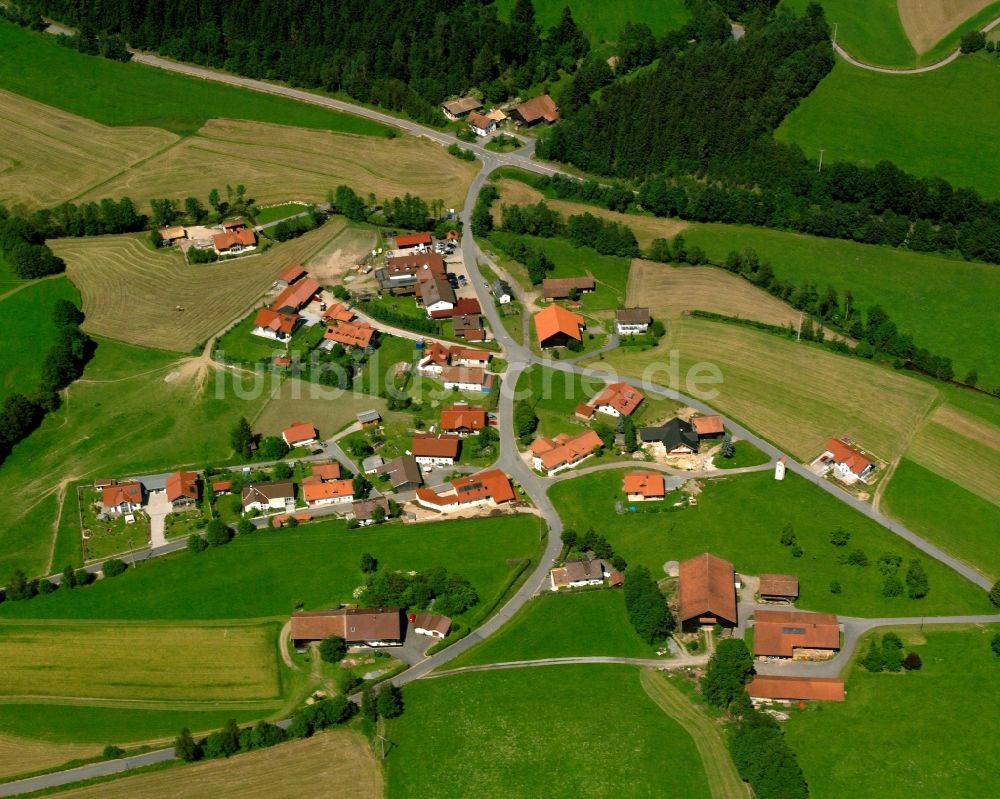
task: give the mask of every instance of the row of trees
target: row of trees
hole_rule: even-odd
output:
[[[877,636],[873,636],[860,664],[869,672],[880,672],[884,671],[897,672],[904,668],[909,671],[918,670],[922,667],[922,660],[916,652],[911,651],[904,656],[902,639],[895,633],[887,632],[881,636],[881,643]]]
[[[123,233],[143,230],[148,223],[148,217],[140,212],[132,199],[126,196],[117,201],[106,198],[96,202],[89,202],[78,205],[71,202],[62,203],[50,209],[38,209],[27,215],[26,220],[35,234],[44,238],[76,237]]]
[[[675,620],[668,607],[666,598],[662,593],[646,567],[640,566],[633,566],[626,572],[624,584],[624,594],[626,607],[629,619],[639,636],[648,643],[653,644],[664,640],[672,634],[676,626]]]
[[[640,249],[633,231],[628,226],[621,223],[607,220],[589,213],[570,215],[566,221],[559,212],[550,208],[543,200],[533,205],[503,205],[501,219],[501,231],[545,237],[565,237],[576,247],[586,246],[595,249],[598,253],[632,258],[640,256]]]
[[[41,595],[47,595],[59,590],[71,590],[89,585],[96,581],[98,574],[81,569],[76,569],[71,565],[67,565],[63,571],[59,582],[43,578],[29,579],[21,569],[15,569],[11,574],[4,589],[0,594],[0,601],[20,601],[29,600]],[[105,578],[117,577],[125,572],[129,565],[116,557],[103,562],[101,571]]]

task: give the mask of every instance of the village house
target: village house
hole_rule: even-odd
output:
[[[691,424],[699,440],[714,438],[722,436],[725,432],[723,416],[718,415],[707,415],[703,416],[696,416],[691,419]]]
[[[140,509],[146,498],[145,488],[140,481],[132,481],[121,483],[112,480],[110,485],[102,487],[102,513],[114,515],[131,513]]]
[[[418,233],[397,235],[395,238],[396,249],[400,251],[412,250],[429,247],[432,243],[432,238],[430,232],[422,232]]]
[[[625,473],[623,481],[623,490],[630,502],[663,500],[665,496],[665,482],[662,474],[654,471],[634,471]]]
[[[403,455],[385,462],[382,466],[377,469],[378,473],[383,474],[387,476],[393,489],[398,492],[413,490],[419,487],[423,483],[420,468],[415,458],[410,455]]]
[[[463,338],[468,341],[487,341],[488,337],[485,329],[483,325],[481,315],[477,313],[469,313],[471,314],[454,315],[452,318],[453,334],[457,337]]]
[[[251,229],[242,228],[233,232],[225,232],[213,235],[212,240],[213,250],[220,256],[231,256],[256,249],[257,241],[255,233]]]
[[[583,339],[582,333],[585,323],[583,316],[556,305],[551,305],[534,315],[534,323],[539,343],[542,348],[565,346],[571,339],[582,343]]]
[[[679,603],[678,623],[684,631],[695,631],[701,627],[719,625],[730,628],[738,626],[735,573],[731,563],[708,553],[703,554],[679,563],[679,579],[678,583]]]
[[[457,345],[447,346],[439,342],[429,340],[423,349],[418,365],[418,370],[423,373],[431,375],[440,375],[443,369],[449,366],[463,366],[485,368],[488,364],[492,354],[488,351]]]
[[[754,615],[754,656],[764,658],[777,658],[797,660],[822,660],[831,658],[840,649],[840,629],[837,616],[827,613],[814,613],[791,610],[757,610]]]
[[[442,409],[440,427],[443,432],[456,434],[460,436],[472,435],[488,425],[486,410],[476,406],[471,406],[467,403],[456,403],[450,407]]]
[[[430,279],[445,279],[447,270],[443,257],[438,253],[431,251],[426,252],[411,252],[386,258],[386,277],[391,281],[404,281],[408,280],[419,281]]]
[[[364,645],[373,647],[397,646],[402,644],[405,632],[402,611],[398,608],[341,608],[336,610],[302,611],[293,613],[290,620],[290,637],[297,650],[310,642],[320,641],[331,636],[342,638],[349,645]]]
[[[451,629],[452,622],[449,617],[428,612],[417,613],[413,621],[414,633],[434,638],[441,639],[446,638]]]
[[[323,462],[313,462],[310,475],[302,479],[302,484],[305,485],[316,483],[328,482],[340,479],[342,471],[341,464],[333,460]]]
[[[444,513],[482,505],[498,506],[516,500],[516,495],[508,477],[500,469],[491,469],[471,476],[463,477],[450,481],[450,489],[441,493],[429,488],[419,488],[416,492],[416,500],[421,506]]]
[[[603,585],[605,580],[612,577],[617,572],[605,561],[598,559],[567,561],[563,566],[552,568],[549,573],[550,585],[550,590],[554,592],[563,589]]]
[[[418,295],[428,317],[432,317],[435,313],[448,312],[454,309],[457,299],[453,289],[447,280],[432,278],[420,282],[418,288]]]
[[[672,418],[659,427],[644,427],[639,430],[640,442],[655,454],[676,456],[693,454],[698,451],[698,436],[691,424],[678,418]]]
[[[220,480],[212,483],[212,491],[215,496],[222,496],[232,494],[232,481],[227,479],[228,480]]]
[[[199,490],[199,478],[197,473],[189,471],[180,471],[169,475],[166,479],[165,486],[166,497],[174,510],[191,506],[197,503],[200,495]]]
[[[759,583],[758,594],[761,602],[779,602],[790,603],[799,597],[799,587],[797,577],[793,575],[767,573],[759,575]]]
[[[353,502],[350,515],[363,527],[368,526],[375,523],[374,514],[376,508],[380,508],[383,514],[382,519],[389,519],[390,507],[388,500],[384,497],[374,497],[363,500],[356,500]]]
[[[440,376],[446,390],[456,390],[486,393],[491,392],[494,384],[494,375],[478,367],[451,366],[442,368]]]
[[[244,513],[255,510],[262,513],[268,510],[285,510],[287,506],[294,503],[295,487],[293,481],[279,481],[275,482],[253,483],[244,486],[241,495],[242,508]]]
[[[414,435],[411,442],[411,453],[417,463],[426,466],[453,466],[459,455],[460,441],[459,436],[429,435]]]
[[[314,425],[308,422],[294,421],[292,425],[282,431],[282,437],[286,444],[291,448],[309,445],[317,442],[318,438],[318,432]]]
[[[556,104],[548,94],[544,94],[522,103],[511,110],[510,117],[519,126],[530,127],[540,123],[550,124],[560,120]]]
[[[291,337],[302,320],[297,313],[281,313],[270,308],[261,308],[254,318],[251,334],[261,337],[277,341],[287,342]]]
[[[363,459],[361,464],[362,472],[365,474],[373,474],[378,472],[385,462],[383,458],[379,455],[372,455]]]
[[[832,469],[835,477],[843,482],[850,484],[868,477],[874,469],[874,465],[870,459],[849,444],[846,440],[830,439],[827,443],[824,451],[819,459],[821,463],[832,465]]]
[[[514,297],[510,284],[506,281],[498,279],[491,284],[491,290],[499,304],[507,304],[511,302]]]
[[[362,428],[369,428],[379,426],[381,422],[380,412],[374,408],[356,413],[356,417]]]
[[[313,508],[349,502],[353,502],[354,496],[353,481],[349,479],[335,479],[337,480],[303,483],[303,497],[309,506]]]
[[[497,128],[497,124],[495,120],[485,115],[476,112],[468,113],[466,120],[473,133],[480,137],[484,137],[493,133]]]
[[[562,471],[573,467],[590,457],[604,445],[600,437],[594,430],[587,430],[571,438],[563,432],[552,439],[540,436],[533,441],[531,448],[533,467],[538,470],[546,472],[550,477]]]
[[[308,304],[322,288],[316,279],[311,277],[306,277],[301,280],[288,286],[280,292],[270,306],[273,310],[284,313],[295,313]]]
[[[648,308],[636,308],[616,309],[616,331],[618,335],[631,335],[644,334],[647,332],[652,319]]]
[[[285,268],[279,275],[275,282],[278,287],[285,288],[303,278],[308,274],[302,265],[298,263],[294,263]]]
[[[473,97],[465,97],[447,101],[441,104],[441,110],[448,119],[452,121],[457,121],[467,116],[470,112],[478,110],[482,108],[481,102]]]
[[[767,675],[756,675],[747,686],[747,691],[755,707],[763,704],[776,703],[788,705],[793,702],[808,701],[845,701],[845,689],[843,680],[834,678],[803,677]]]
[[[324,321],[334,323],[350,323],[355,319],[355,315],[348,306],[340,303],[332,303],[323,314]]]
[[[543,297],[548,301],[568,299],[573,291],[581,293],[592,293],[596,287],[595,278],[588,276],[580,277],[558,278],[545,278],[542,283]]]
[[[338,322],[333,327],[328,327],[324,333],[323,341],[320,346],[328,350],[332,349],[335,343],[347,347],[355,347],[364,349],[370,346],[376,331],[366,322],[359,322],[355,323],[347,322]]]
[[[435,311],[431,314],[432,318],[438,319],[453,318],[457,316],[464,316],[481,314],[481,306],[476,298],[457,298],[453,307],[449,309],[445,308]]]
[[[617,418],[631,415],[638,407],[644,399],[644,395],[628,383],[618,382],[609,384],[593,401],[593,406],[597,412],[603,413]]]

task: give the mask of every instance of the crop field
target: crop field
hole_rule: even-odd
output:
[[[59,744],[51,742],[17,737],[0,733],[0,778],[4,778],[58,766],[71,760],[94,757],[100,754],[100,747],[90,744]]]
[[[81,194],[97,182],[103,181],[177,142],[177,135],[152,127],[110,128],[5,91],[0,91],[0,154],[11,165],[0,171],[0,196],[8,203],[22,203],[29,207],[52,206]]]
[[[343,229],[345,222],[339,217],[301,237],[272,247],[265,253],[213,264],[188,266],[177,251],[153,251],[142,234],[49,241],[54,251],[67,262],[67,274],[80,289],[87,318],[83,326],[88,332],[147,347],[188,352],[211,337],[263,295],[285,265],[303,261]]]
[[[166,626],[82,624],[78,621],[71,624],[5,622],[0,627],[0,654],[5,664],[5,678],[0,693],[6,698],[112,699],[154,704],[158,700],[169,705],[191,701],[253,701],[279,699],[281,691],[275,652],[278,624],[213,626]]]
[[[625,608],[623,591],[603,589],[554,594],[547,591],[535,597],[502,629],[444,666],[448,669],[477,664],[559,657],[588,656],[653,657],[655,648],[648,645],[639,637],[629,621]]]
[[[622,0],[616,3],[606,3],[599,0],[573,0],[572,11],[574,20],[584,33],[588,35],[593,45],[606,41],[615,41],[627,22],[645,22],[656,36],[680,28],[690,17],[690,13],[682,0]],[[565,3],[561,0],[538,0],[534,3],[537,22],[544,32],[558,23]],[[516,0],[498,0],[496,5],[499,16],[504,19],[509,19]]]
[[[997,625],[948,628],[924,627],[921,635],[914,627],[896,629],[908,651],[916,651],[924,664],[920,670],[900,673],[869,673],[855,666],[846,675],[847,702],[817,703],[802,711],[794,711],[784,727],[789,745],[795,750],[814,799],[839,799],[845,795],[862,799],[899,799],[931,793],[941,799],[964,799],[971,796],[994,796],[1000,793],[1000,772],[994,766],[1000,759],[1000,739],[984,732],[990,710],[1000,702],[1000,685],[996,678],[998,658],[990,651],[990,638],[1000,630]],[[858,651],[864,651],[865,642],[859,642]]]
[[[1000,161],[985,156],[984,143],[1000,139],[1000,104],[983,102],[983,98],[1000,95],[1000,70],[985,58],[965,57],[941,69],[918,75],[885,75],[850,66],[839,60],[830,74],[784,121],[775,134],[781,140],[798,144],[811,159],[823,148],[826,162],[847,160],[871,166],[882,160],[890,160],[906,170],[922,176],[941,176],[957,186],[971,186],[990,199],[1000,195]]]
[[[714,267],[674,267],[655,262],[637,259],[633,261],[630,271],[626,303],[627,307],[648,306],[653,317],[661,320],[681,316],[684,312],[698,309],[782,326],[799,322],[799,313],[786,304],[741,278]]]
[[[439,198],[449,207],[461,207],[477,166],[449,156],[441,146],[409,135],[388,139],[290,127],[285,125],[214,118],[179,144],[106,182],[92,188],[82,199],[127,195],[142,204],[154,197],[207,196],[212,188],[243,182],[256,202],[281,202],[291,197],[308,201],[321,201],[329,190],[340,184],[349,184],[363,197],[373,191],[380,200],[410,193],[428,200]]]
[[[56,328],[52,321],[52,310],[57,300],[66,299],[79,303],[79,294],[71,282],[63,276],[28,284],[0,300],[0,313],[6,321],[4,334],[0,338],[0,360],[3,370],[0,374],[0,402],[13,391],[31,395],[38,387],[42,364],[56,337]]]
[[[162,772],[136,775],[61,793],[67,799],[131,799],[136,796],[152,799],[198,799],[209,796],[219,799],[270,799],[276,796],[295,796],[304,799],[323,799],[330,796],[331,786],[336,786],[336,795],[345,799],[382,799],[384,777],[368,742],[361,734],[352,730],[341,729],[322,732],[310,738],[286,743],[264,750],[184,767],[182,771],[169,769]]]
[[[212,118],[232,118],[382,137],[389,135],[392,129],[376,122],[286,98],[176,74],[137,63],[124,63],[85,55],[59,44],[53,35],[33,32],[0,19],[0,86],[38,101],[106,125],[159,127],[183,136],[191,134]]]
[[[69,481],[100,476],[155,473],[230,459],[229,431],[242,414],[253,420],[267,400],[267,391],[241,385],[233,373],[208,369],[212,379],[200,384],[194,375],[185,376],[194,359],[178,360],[175,354],[100,339],[95,357],[88,365],[84,377],[72,385],[61,408],[47,416],[38,430],[17,446],[0,471],[0,489],[12,500],[0,532],[0,573],[4,580],[15,565],[33,574],[49,569],[53,551],[79,558],[79,526],[69,541],[55,545],[59,500]],[[74,525],[65,525],[67,534]]]
[[[404,689],[406,713],[388,723],[386,735],[393,747],[386,760],[387,796],[481,797],[546,796],[559,799],[608,797],[658,797],[666,794],[693,799],[711,796],[698,753],[686,730],[651,701],[642,688],[636,667],[608,665],[562,665],[454,675],[414,682]],[[461,775],[444,781],[440,775]],[[427,769],[427,762],[435,762],[436,769]]]
[[[857,311],[866,312],[872,305],[880,304],[901,330],[912,335],[917,345],[951,358],[960,380],[971,367],[978,370],[982,385],[1000,385],[1000,361],[997,357],[991,327],[979,323],[995,313],[995,299],[1000,293],[1000,271],[990,264],[970,262],[904,250],[759,228],[716,224],[696,224],[683,233],[688,244],[701,246],[715,262],[722,262],[731,250],[755,249],[762,261],[770,262],[777,278],[797,284],[814,281],[821,293],[829,284],[837,290],[843,302],[847,289],[852,292]],[[949,319],[949,324],[940,324],[940,319]]]
[[[592,525],[631,564],[645,565],[655,575],[662,575],[665,562],[685,559],[708,551],[732,562],[737,571],[748,574],[787,573],[798,575],[801,595],[797,605],[804,609],[867,617],[988,613],[992,607],[983,591],[855,510],[793,473],[777,483],[769,471],[723,477],[703,482],[697,505],[672,512],[617,514],[615,503],[622,499],[622,470],[593,473],[556,483],[549,493],[567,527],[583,531]],[[906,565],[911,558],[920,558],[929,579],[930,593],[919,601],[905,596],[889,598],[882,595],[883,577],[875,562],[885,553],[898,554]],[[779,540],[786,525],[791,525],[804,554],[797,558]],[[839,558],[855,548],[863,550],[871,563],[863,567],[839,562]],[[852,534],[846,549],[830,544],[830,534],[839,527]],[[833,580],[841,582],[842,592],[834,595],[828,588]]]
[[[994,0],[898,0],[898,11],[904,30],[918,53],[924,53],[937,43],[946,40],[948,49],[953,47],[961,32],[979,26],[989,18],[994,17],[1000,5]]]
[[[938,395],[936,390],[927,383],[861,360],[826,352],[782,337],[737,326],[691,318],[670,322],[668,334],[658,346],[643,352],[614,351],[605,354],[603,363],[623,373],[665,384],[691,394],[697,383],[697,377],[687,378],[695,364],[714,364],[722,374],[721,384],[702,383],[700,391],[717,391],[717,396],[705,400],[801,460],[812,460],[831,436],[848,436],[887,462],[902,453],[913,430],[919,426]],[[679,363],[680,386],[670,372],[671,358]]]

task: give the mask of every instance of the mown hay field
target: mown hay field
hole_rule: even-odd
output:
[[[647,306],[655,318],[666,319],[681,316],[684,312],[698,309],[782,326],[799,321],[799,312],[743,279],[717,268],[709,267],[673,267],[655,262],[637,259],[633,261],[629,274],[626,304],[630,307]]]
[[[100,747],[93,744],[61,744],[0,734],[0,778],[8,777],[54,767],[75,759],[94,757],[100,754]]]
[[[178,136],[165,130],[151,127],[108,127],[0,89],[0,198],[8,204],[21,203],[29,207],[52,206],[81,194],[93,185],[107,180],[154,154],[168,148],[180,140]]]
[[[0,696],[28,698],[50,697],[71,700],[137,700],[143,703],[158,700],[167,703],[194,701],[254,701],[279,699],[280,688],[275,651],[277,624],[172,625],[6,622],[0,625],[0,655],[5,667]]]
[[[493,217],[498,226],[502,217],[501,207],[505,204],[532,204],[543,200],[552,208],[559,211],[564,215],[589,213],[607,220],[628,225],[633,231],[641,248],[648,248],[655,238],[670,238],[685,230],[689,226],[687,222],[676,219],[667,219],[614,212],[601,207],[571,201],[547,198],[538,190],[520,181],[509,178],[504,178],[495,182],[500,192],[500,200],[493,204]]]
[[[816,456],[831,436],[848,436],[886,461],[902,453],[912,431],[920,425],[938,395],[931,385],[864,361],[830,353],[774,335],[728,324],[688,318],[670,322],[661,344],[643,352],[611,351],[600,363],[627,374],[661,383],[672,382],[667,367],[674,352],[679,360],[679,385],[671,386],[685,393],[693,393],[686,377],[694,364],[715,364],[723,375],[721,384],[702,383],[702,391],[718,390],[717,397],[705,396],[706,401],[803,461]]]
[[[334,795],[341,799],[381,799],[383,792],[382,771],[368,743],[362,735],[352,730],[341,729],[323,732],[307,739],[289,742],[264,750],[166,771],[128,777],[63,793],[65,799],[130,799],[139,795],[147,799],[271,799],[276,796],[294,796],[300,799],[322,799]]]
[[[157,197],[207,196],[211,189],[243,183],[257,203],[274,203],[289,200],[318,201],[339,184],[351,185],[363,198],[373,191],[379,200],[410,193],[428,200],[441,199],[450,207],[460,207],[477,169],[476,165],[451,156],[439,145],[409,136],[388,139],[297,128],[282,125],[212,118],[195,134],[172,148],[105,183],[93,187],[81,200],[127,195],[142,203]]]
[[[274,246],[265,253],[207,265],[188,265],[176,251],[153,251],[142,234],[49,241],[51,248],[67,262],[67,273],[80,290],[87,319],[83,328],[93,333],[144,346],[187,352],[226,326],[263,295],[285,265],[304,261],[344,229],[345,220],[338,218],[297,239]]]
[[[925,52],[967,20],[992,6],[998,5],[995,0],[898,0],[897,4],[899,16],[903,27],[915,50],[919,53]]]

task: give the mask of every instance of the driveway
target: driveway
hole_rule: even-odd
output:
[[[167,498],[165,491],[154,491],[149,494],[148,504],[145,508],[150,520],[150,547],[155,548],[165,545],[167,541],[165,534],[165,516],[173,510],[171,504]]]

